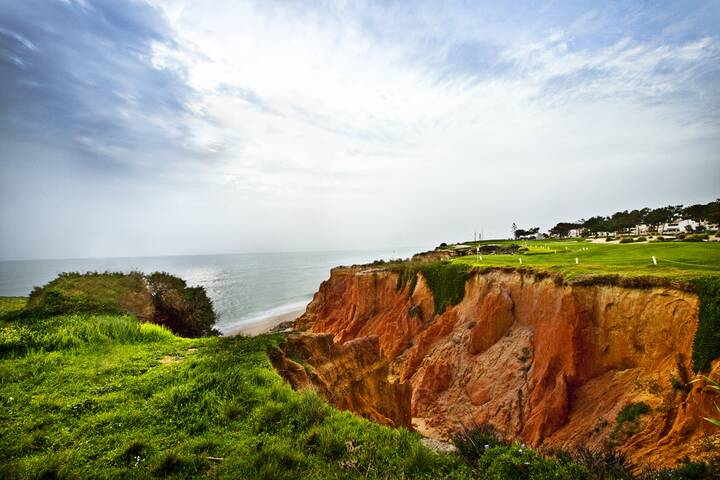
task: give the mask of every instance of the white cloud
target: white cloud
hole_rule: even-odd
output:
[[[717,74],[720,45],[717,35],[686,35],[691,26],[683,26],[684,39],[666,42],[662,35],[644,35],[632,30],[611,36],[603,27],[615,20],[602,8],[556,20],[538,11],[538,21],[490,6],[469,12],[451,2],[441,9],[434,3],[327,2],[311,6],[296,3],[153,0],[163,10],[176,40],[158,42],[152,48],[153,66],[186,80],[197,95],[188,96],[188,118],[142,118],[158,130],[168,127],[189,156],[172,164],[159,183],[138,187],[137,202],[154,204],[151,212],[126,206],[146,243],[141,253],[224,252],[424,245],[462,239],[483,227],[486,236],[507,235],[509,223],[550,227],[554,222],[649,205],[706,201],[720,194],[720,141]],[[102,151],[104,144],[80,137],[86,148]],[[186,224],[198,225],[195,235]]]

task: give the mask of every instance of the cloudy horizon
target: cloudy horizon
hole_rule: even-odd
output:
[[[360,249],[429,245],[470,239],[476,230],[488,237],[508,237],[511,224],[547,229],[556,223],[628,209],[708,202],[720,196],[720,4],[714,2],[660,3],[651,7],[632,3],[515,3],[505,7],[483,2],[314,2],[228,2],[81,0],[0,0],[0,222],[0,260]]]

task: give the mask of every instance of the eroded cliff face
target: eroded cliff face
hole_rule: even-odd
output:
[[[521,439],[537,447],[577,447],[601,448],[614,444],[636,464],[671,465],[684,456],[701,459],[720,446],[718,431],[701,418],[711,412],[712,403],[699,384],[683,388],[692,375],[690,360],[699,304],[696,295],[671,288],[632,289],[613,286],[574,286],[556,283],[553,279],[519,272],[494,271],[470,274],[461,303],[435,315],[433,295],[421,275],[413,291],[398,288],[398,274],[380,268],[334,268],[330,279],[324,282],[296,326],[331,334],[336,343],[342,344],[366,337],[377,338],[379,348],[390,362],[390,379],[410,386],[412,415],[427,432],[444,438],[465,424],[489,422],[511,438]],[[645,402],[652,410],[629,425],[618,425],[615,418],[623,407],[634,402]],[[382,400],[365,396],[367,404]]]
[[[332,334],[301,333],[289,335],[279,350],[270,351],[270,358],[275,368],[295,389],[314,388],[330,403],[343,410],[349,410],[361,416],[389,426],[411,428],[411,414],[410,407],[411,393],[410,384],[388,380],[389,363],[387,358],[381,354],[379,339],[375,336],[367,336],[340,344],[334,343]]]

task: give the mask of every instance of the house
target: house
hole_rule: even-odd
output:
[[[635,235],[643,235],[647,234],[651,232],[653,227],[649,225],[645,224],[640,224],[635,226],[634,231]]]
[[[659,229],[659,233],[666,235],[672,235],[680,233],[688,233],[688,226],[693,230],[701,224],[693,220],[684,220],[680,219],[672,222],[661,225]]]
[[[704,220],[698,223],[708,231],[717,231],[720,229],[720,225],[716,223],[712,223],[706,220]]]
[[[583,236],[585,232],[585,228],[579,228],[575,229],[570,229],[567,236],[571,238],[578,238]]]

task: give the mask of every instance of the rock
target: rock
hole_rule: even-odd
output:
[[[421,438],[421,443],[430,449],[440,453],[455,453],[458,449],[453,444],[435,439],[426,437]]]
[[[388,380],[388,360],[381,354],[378,336],[362,337],[343,344],[335,344],[332,334],[298,333],[288,335],[283,345],[269,354],[271,361],[278,372],[296,389],[313,387],[330,403],[343,410],[349,410],[359,415],[389,426],[412,428],[410,415],[411,387],[407,384]]]
[[[421,275],[411,296],[406,289],[397,291],[398,274],[383,269],[336,268],[295,325],[328,334],[340,345],[370,336],[376,337],[379,350],[390,360],[389,373],[411,387],[411,412],[445,439],[471,421],[491,423],[505,436],[537,446],[602,448],[608,445],[618,412],[629,402],[644,401],[652,407],[635,433],[617,445],[636,465],[650,461],[655,468],[673,465],[686,454],[695,459],[707,454],[702,445],[710,435],[719,431],[702,418],[713,413],[712,404],[696,384],[689,393],[674,390],[669,380],[681,370],[692,372],[690,361],[699,305],[696,295],[660,284],[639,288],[610,285],[568,285],[540,275],[504,270],[474,272],[466,283],[464,300],[436,316],[432,293]],[[409,315],[418,304],[422,313]]]

